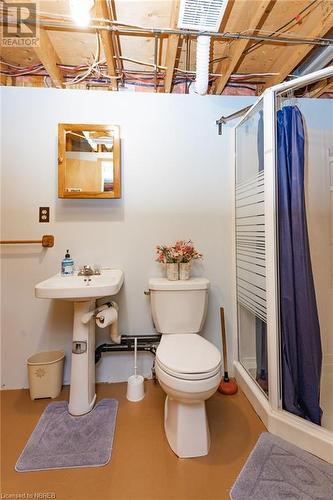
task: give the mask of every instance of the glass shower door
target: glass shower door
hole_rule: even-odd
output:
[[[261,100],[245,117],[236,127],[235,132],[236,164],[235,181],[236,179],[235,200],[236,268],[236,281],[238,324],[238,340],[239,360],[266,395],[268,394],[267,353],[266,274],[265,216],[264,171],[263,105]]]

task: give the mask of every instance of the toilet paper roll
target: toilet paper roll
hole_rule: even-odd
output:
[[[118,314],[116,308],[112,307],[111,307],[99,312],[96,316],[96,325],[100,328],[104,328],[108,326],[117,321],[118,317]]]
[[[91,311],[90,311],[87,313],[83,314],[81,320],[83,324],[87,324],[92,318],[92,317],[96,315],[102,311],[106,309],[108,309],[109,306],[106,304],[101,306],[100,306]]]

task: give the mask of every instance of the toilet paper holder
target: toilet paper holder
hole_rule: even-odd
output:
[[[116,308],[118,311],[118,305],[114,302],[108,302],[106,303],[101,305],[94,309],[94,310],[87,313],[83,315],[81,320],[83,324],[89,323],[88,322],[92,319],[96,319],[98,314],[102,312],[102,311],[112,307]],[[102,323],[104,322],[104,318],[99,317],[100,322]]]

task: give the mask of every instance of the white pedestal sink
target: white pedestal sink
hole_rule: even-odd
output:
[[[95,388],[95,328],[94,317],[86,323],[81,322],[83,315],[95,309],[95,299],[114,295],[118,293],[123,283],[124,277],[122,270],[108,269],[102,269],[101,275],[83,276],[74,275],[65,277],[58,274],[35,285],[35,296],[40,298],[70,300],[74,302],[74,315],[70,393],[69,402],[69,412],[73,415],[82,415],[88,413],[93,407],[96,399]]]

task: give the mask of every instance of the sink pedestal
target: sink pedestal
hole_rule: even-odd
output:
[[[87,277],[76,274],[64,277],[59,273],[35,285],[35,294],[37,298],[69,300],[74,302],[74,315],[70,395],[69,402],[69,413],[73,415],[83,415],[91,411],[96,401],[95,386],[95,324],[94,319],[90,319],[86,324],[82,324],[82,316],[95,308],[95,300],[109,297],[117,294],[121,288],[124,280],[124,275],[122,271],[117,269],[102,269],[101,274]]]
[[[82,316],[95,308],[95,300],[74,302],[74,313],[73,336],[72,353],[71,376],[70,393],[68,410],[70,414],[76,416],[85,414],[92,410],[96,400],[95,385],[95,321],[92,319],[85,324],[82,323]]]

